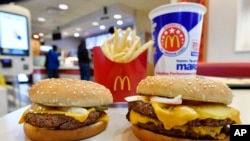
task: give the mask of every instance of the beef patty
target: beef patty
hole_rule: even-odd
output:
[[[163,126],[163,124],[155,125],[154,123],[150,122],[148,123],[138,123],[137,126],[151,131],[156,133],[165,135],[169,136],[182,137],[186,137],[194,139],[214,139],[214,138],[207,135],[203,136],[200,135],[194,132],[193,132],[191,128],[187,130],[184,132],[178,129],[174,129],[166,130]],[[210,119],[198,120],[198,119],[190,121],[183,126],[202,126],[217,127],[221,126],[222,128],[221,133],[224,133],[225,135],[229,135],[230,131],[229,126],[227,125],[236,123],[236,122],[228,118],[223,120]],[[128,112],[126,116],[127,119],[130,120],[129,117],[131,109],[132,110],[136,112],[141,114],[141,115],[145,116],[158,120],[157,116],[151,104],[150,103],[146,103],[142,101],[136,101],[132,102],[129,102],[128,105]]]
[[[84,122],[80,122],[71,117],[69,117],[63,114],[54,114],[36,113],[29,113],[24,117],[25,121],[25,122],[37,127],[44,128],[53,128],[57,130],[70,130],[86,126],[94,123],[104,114],[106,114],[102,111],[94,111],[90,113],[87,118]]]

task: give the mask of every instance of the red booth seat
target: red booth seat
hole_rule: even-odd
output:
[[[210,76],[223,77],[229,77],[233,78],[235,77],[239,78],[246,77],[250,78],[250,61],[249,63],[245,62],[220,62],[216,63],[204,62],[200,62],[198,63],[197,74],[200,75]]]

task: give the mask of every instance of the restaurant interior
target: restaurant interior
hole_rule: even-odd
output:
[[[232,91],[234,96],[233,101],[230,105],[239,109],[241,113],[242,124],[250,124],[249,118],[250,114],[248,110],[250,95],[250,40],[248,39],[250,31],[250,0],[159,0],[155,1],[133,0],[104,0],[100,1],[96,0],[76,0],[72,1],[64,0],[5,0],[0,2],[0,58],[1,62],[0,67],[0,123],[5,123],[6,118],[14,118],[11,116],[21,116],[21,111],[31,104],[28,94],[31,86],[42,80],[47,78],[46,70],[44,66],[46,59],[46,53],[51,49],[53,45],[57,45],[59,50],[59,61],[60,65],[59,72],[61,78],[65,78],[80,79],[80,73],[78,64],[77,51],[78,45],[84,40],[91,60],[91,76],[90,81],[97,81],[96,74],[104,66],[97,66],[98,62],[98,57],[94,48],[100,48],[104,46],[105,40],[109,39],[114,32],[112,29],[121,29],[125,32],[128,28],[134,31],[139,36],[142,45],[152,39],[152,25],[148,15],[151,10],[162,5],[179,2],[198,3],[206,7],[206,13],[204,14],[196,73],[197,77],[204,77],[221,81],[227,85]],[[4,31],[2,25],[4,20],[1,14],[5,14],[6,10],[8,14],[14,11],[14,15],[25,15],[26,33],[22,34],[27,36],[27,50],[17,55],[18,51],[5,54],[2,44],[4,44]],[[144,60],[147,66],[144,68],[145,76],[154,76],[154,54],[152,50],[147,50]],[[126,111],[123,98],[114,98],[114,104],[122,104],[117,109],[121,111]],[[115,111],[117,117],[125,115],[116,111],[115,106],[111,106]],[[21,24],[14,23],[11,27],[21,27]],[[121,137],[130,136],[130,132],[126,132],[126,134]],[[13,126],[16,128],[21,129],[18,124]],[[59,4],[64,4],[60,10]],[[0,141],[1,136],[4,132],[0,131]],[[7,137],[3,139],[13,139]],[[11,40],[6,41],[11,43]],[[120,139],[120,136],[115,139]]]

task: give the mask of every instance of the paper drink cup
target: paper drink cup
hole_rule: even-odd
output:
[[[154,75],[165,75],[189,77],[195,77],[196,75],[197,65],[199,53],[200,44],[202,28],[203,18],[207,8],[200,4],[183,2],[181,3],[176,3],[164,5],[158,7],[149,12],[149,17],[152,23],[152,37],[154,41],[155,54],[154,55]]]

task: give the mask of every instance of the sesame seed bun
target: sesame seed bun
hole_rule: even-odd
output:
[[[138,84],[137,89],[137,94],[142,95],[150,95],[166,97],[175,97],[179,95],[182,95],[182,99],[189,100],[208,102],[213,102],[226,104],[230,104],[232,101],[233,95],[231,89],[225,84],[217,80],[215,80],[204,78],[199,77],[195,78],[188,78],[174,77],[152,76],[148,76]]]
[[[60,78],[56,79],[52,78],[53,79],[45,79],[38,82],[32,86],[29,92],[29,97],[32,102],[44,105],[51,106],[56,106],[69,107],[73,106],[78,107],[88,107],[104,105],[112,103],[113,101],[112,95],[109,89],[95,82],[82,80],[65,78]]]

